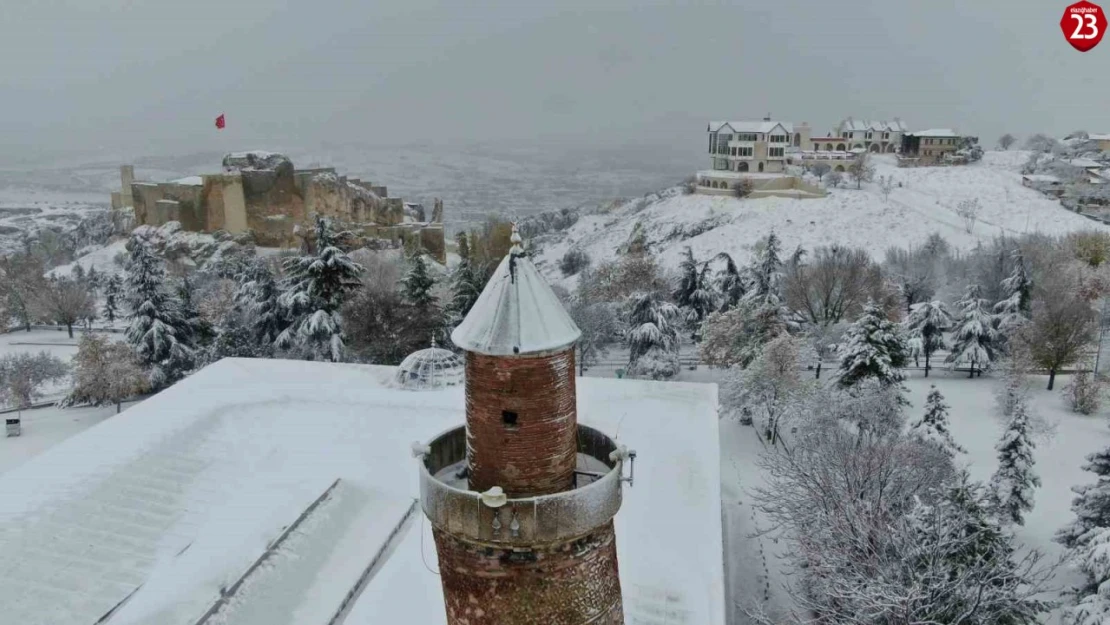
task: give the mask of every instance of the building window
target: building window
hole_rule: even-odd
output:
[[[770,147],[768,150],[768,154],[770,158],[780,157],[784,157],[784,148],[780,147]]]
[[[870,131],[865,133],[865,139],[869,139],[868,140],[872,139],[872,134]]]
[[[753,147],[741,147],[737,149],[737,155],[741,157],[749,157],[753,156]]]
[[[888,132],[884,132],[883,134],[882,132],[882,137],[884,140],[888,140],[889,138],[890,133]]]
[[[832,151],[834,146],[830,143],[829,143],[827,144],[826,145],[826,150],[828,151]]]
[[[770,143],[788,143],[788,137],[785,135],[770,135]]]
[[[502,410],[502,416],[503,424],[508,427],[516,427],[518,424],[518,415],[515,411]]]
[[[718,158],[719,159],[714,159],[714,170],[728,170],[728,165],[727,160]]]
[[[844,151],[847,149],[846,148],[845,144],[841,143],[840,143],[838,144],[837,145],[837,150],[840,151]]]
[[[730,155],[732,156],[736,156],[736,149],[737,148],[733,147],[731,148],[730,149]]]
[[[842,132],[841,134],[841,138],[845,138],[845,139],[849,138],[849,133],[847,132]]]

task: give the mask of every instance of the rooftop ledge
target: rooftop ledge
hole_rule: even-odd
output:
[[[555,494],[521,498],[510,498],[488,491],[484,493],[468,490],[461,471],[466,465],[466,427],[458,427],[439,435],[426,446],[414,443],[414,453],[420,460],[420,497],[423,510],[434,527],[469,540],[505,547],[522,547],[565,541],[580,537],[610,521],[621,507],[623,481],[632,482],[630,461],[630,477],[623,477],[624,460],[634,460],[636,452],[627,450],[601,431],[578,424],[578,470],[576,474],[577,488]]]

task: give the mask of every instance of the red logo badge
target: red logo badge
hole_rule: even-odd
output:
[[[1107,20],[1104,12],[1100,6],[1086,0],[1082,0],[1067,7],[1061,19],[1060,25],[1066,39],[1074,48],[1082,52],[1086,52],[1094,48],[1100,42],[1107,27]]]

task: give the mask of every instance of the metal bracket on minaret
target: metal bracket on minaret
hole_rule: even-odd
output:
[[[629,450],[626,446],[622,445],[611,452],[609,457],[611,462],[628,461],[629,469],[629,473],[627,477],[621,477],[621,482],[627,482],[630,487],[633,486],[634,478],[634,463],[637,453],[635,450]]]

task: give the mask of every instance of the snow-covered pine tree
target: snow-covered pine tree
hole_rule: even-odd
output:
[[[1009,335],[1031,316],[1031,311],[1033,283],[1026,266],[1025,260],[1020,248],[1015,248],[1011,254],[1013,270],[1012,274],[1001,282],[1001,286],[1007,297],[995,304],[994,311],[997,316],[995,327],[1004,335]]]
[[[450,281],[450,290],[451,298],[447,305],[446,310],[450,318],[450,323],[455,324],[459,323],[472,308],[481,292],[482,288],[478,281],[479,279],[469,260],[464,258],[452,273]]]
[[[681,308],[685,309],[685,320],[693,327],[693,338],[698,339],[701,322],[716,308],[716,296],[710,284],[708,263],[699,264],[695,259],[690,247],[686,247],[679,268],[680,275],[678,285],[672,294],[676,304]]]
[[[116,274],[111,274],[106,283],[104,290],[104,296],[105,300],[103,309],[104,315],[110,326],[114,326],[115,321],[119,315],[119,309],[122,298],[122,283],[120,277]]]
[[[402,296],[406,302],[419,312],[426,313],[432,312],[436,305],[435,297],[431,292],[435,282],[429,271],[425,260],[422,254],[416,253],[411,256],[407,273],[401,280]]]
[[[970,372],[969,377],[973,377],[977,367],[980,372],[994,360],[995,346],[995,334],[992,315],[987,309],[987,302],[981,296],[980,286],[972,284],[968,286],[963,300],[956,303],[962,312],[960,318],[956,323],[951,351],[946,361],[954,368],[962,362],[968,363]]]
[[[628,372],[630,376],[639,376],[661,379],[670,377],[678,373],[679,366],[677,329],[674,324],[680,313],[677,307],[668,302],[661,300],[657,294],[651,292],[634,294],[629,299],[629,308],[627,341],[630,349],[630,355]]]
[[[766,305],[780,306],[782,301],[781,287],[783,275],[783,263],[781,259],[781,242],[775,233],[771,232],[767,237],[751,268],[752,284],[747,294],[747,298],[759,300]]]
[[[276,337],[275,344],[280,348],[289,350],[306,359],[340,361],[343,357],[344,346],[342,324],[339,311],[346,294],[362,285],[358,278],[363,268],[353,261],[338,245],[339,236],[332,229],[328,219],[316,216],[316,253],[287,259],[283,265],[286,275],[283,292],[279,301],[282,308],[289,311],[290,325]]]
[[[282,306],[280,298],[281,293],[272,271],[264,265],[259,264],[251,269],[251,275],[240,286],[236,294],[238,304],[248,320],[254,339],[268,348],[289,325],[288,311]]]
[[[910,314],[905,322],[905,327],[908,337],[914,341],[925,361],[925,377],[928,377],[931,368],[930,361],[932,355],[937,351],[946,348],[944,332],[952,326],[952,318],[942,301],[933,300],[912,305]]]
[[[1087,576],[1084,584],[1075,590],[1079,605],[1068,611],[1064,622],[1076,625],[1102,625],[1110,622],[1110,598],[1106,592],[1110,587],[1110,560],[1105,555],[1110,546],[1110,448],[1087,455],[1083,469],[1097,475],[1096,483],[1077,486],[1071,488],[1076,494],[1071,506],[1076,518],[1057,532],[1055,539],[1069,550],[1069,556]]]
[[[1080,549],[1088,544],[1094,530],[1110,530],[1110,447],[1087,455],[1083,470],[1093,473],[1097,478],[1095,483],[1071,487],[1076,496],[1072,502],[1071,508],[1077,518],[1058,531],[1055,540],[1069,549]]]
[[[719,260],[725,260],[724,266],[716,274],[714,280],[721,299],[719,311],[725,312],[737,306],[747,293],[747,278],[729,254],[723,252],[715,256],[711,262]]]
[[[1040,485],[1040,479],[1034,472],[1033,450],[1035,446],[1031,434],[1031,421],[1027,402],[1023,398],[1014,406],[1012,416],[996,448],[998,455],[998,467],[992,476],[990,484],[994,509],[1002,522],[1022,525],[1024,521],[1024,514],[1033,509],[1033,490]]]
[[[195,297],[195,286],[188,276],[183,276],[181,280],[177,285],[177,295],[179,303],[181,317],[185,323],[184,328],[188,335],[183,338],[191,345],[197,348],[208,343],[213,336],[213,330],[208,322],[203,319],[198,309]]]
[[[926,401],[924,416],[910,427],[910,434],[930,444],[937,445],[949,458],[953,457],[958,453],[965,453],[965,449],[960,446],[954,439],[949,429],[948,408],[941,393],[935,386],[931,386]]]
[[[884,387],[901,385],[904,378],[901,370],[906,364],[908,358],[906,344],[898,326],[887,318],[885,312],[870,299],[864,307],[863,314],[845,331],[845,340],[840,349],[837,379],[841,387],[850,388],[865,380],[874,380]]]
[[[148,368],[151,388],[158,391],[181,379],[193,367],[195,357],[193,347],[189,341],[190,329],[181,314],[180,304],[166,286],[166,274],[162,260],[139,238],[133,236],[127,243],[129,257],[126,269],[125,296],[130,322],[126,336],[141,363]]]

